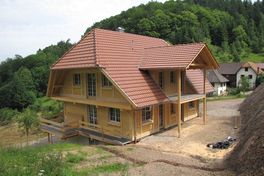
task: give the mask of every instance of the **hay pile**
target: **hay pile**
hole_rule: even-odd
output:
[[[239,110],[241,114],[241,126],[239,136],[239,142],[230,156],[227,163],[240,175],[264,175],[264,83],[257,88],[255,90],[240,106]]]

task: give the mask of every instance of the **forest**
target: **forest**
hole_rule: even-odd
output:
[[[134,7],[120,13],[119,15],[113,16],[96,23],[92,26],[87,28],[86,33],[94,27],[114,30],[118,27],[123,27],[126,32],[156,37],[164,39],[172,44],[199,42],[206,42],[219,62],[238,62],[248,60],[260,62],[264,62],[264,53],[263,49],[264,43],[264,1],[259,1],[253,2],[247,0],[243,1],[239,0],[185,0],[183,1],[168,1],[164,3],[151,1],[145,5]],[[36,53],[25,57],[18,55],[12,58],[8,58],[0,64],[0,109],[0,120],[8,113],[11,117],[14,111],[23,111],[24,108],[34,105],[38,98],[45,96],[49,74],[49,69],[52,64],[68,50],[73,46],[68,39],[67,41],[61,41],[54,45],[49,46],[43,49],[39,49]]]

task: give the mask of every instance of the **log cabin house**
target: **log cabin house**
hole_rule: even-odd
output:
[[[41,119],[41,129],[49,134],[54,134],[66,138],[75,135],[82,135],[94,139],[108,143],[121,145],[137,141],[144,137],[170,127],[177,126],[179,137],[181,130],[181,124],[188,119],[199,116],[199,100],[203,100],[203,121],[206,122],[206,93],[214,90],[206,78],[206,69],[216,69],[219,67],[217,62],[205,44],[199,43],[176,45],[172,45],[161,39],[128,33],[98,29],[93,29],[88,33],[74,46],[55,63],[51,67],[47,93],[47,96],[53,99],[64,102],[64,119],[62,123],[55,122],[51,120]]]

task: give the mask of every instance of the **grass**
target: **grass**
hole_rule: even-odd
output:
[[[213,101],[222,100],[237,99],[241,98],[245,98],[248,96],[241,94],[237,94],[239,95],[233,95],[221,96],[217,96],[209,97],[208,96],[207,101]]]
[[[257,53],[259,54],[251,53],[246,57],[241,59],[243,60],[241,61],[249,61],[259,63],[260,62],[264,62],[264,52],[262,53]]]
[[[109,174],[109,173],[118,172],[125,173],[128,171],[129,165],[128,163],[111,163],[107,161],[107,157],[105,158],[99,158],[93,162],[97,162],[100,161],[101,164],[93,166],[89,166],[85,168],[78,169],[79,163],[86,162],[91,162],[88,157],[98,154],[105,154],[102,149],[95,147],[85,147],[84,149],[82,145],[70,143],[66,142],[67,143],[60,143],[51,145],[47,145],[36,147],[10,148],[0,148],[0,175],[11,176],[16,175],[25,176],[46,175],[55,176],[59,175],[64,176],[73,176],[78,175],[82,176],[91,175],[100,175],[104,173]],[[94,150],[93,154],[89,153]]]
[[[113,163],[111,164],[107,164],[103,165],[88,169],[84,169],[76,172],[71,173],[71,174],[80,176],[95,175],[93,176],[99,175],[103,173],[107,173],[107,174],[115,172],[119,172],[126,173],[129,167],[129,165],[127,164],[117,163]]]

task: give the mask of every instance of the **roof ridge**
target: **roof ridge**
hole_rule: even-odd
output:
[[[93,32],[93,29],[91,30],[84,35],[85,36],[81,37],[81,39],[75,44],[66,52],[54,63],[51,65],[51,70],[62,58],[72,50],[83,40],[91,33]]]
[[[144,49],[160,48],[170,47],[181,46],[192,45],[196,45],[201,44],[205,45],[205,43],[201,42],[194,42],[196,43],[192,43],[178,44],[174,45],[162,46],[157,46],[145,48]]]
[[[168,44],[164,39],[150,36],[148,36],[140,34],[133,33],[127,32],[121,32],[108,29],[97,28],[93,28],[94,30],[98,30],[110,32],[124,34],[128,35],[132,35],[146,38],[150,38],[154,39],[161,40],[166,43]]]

